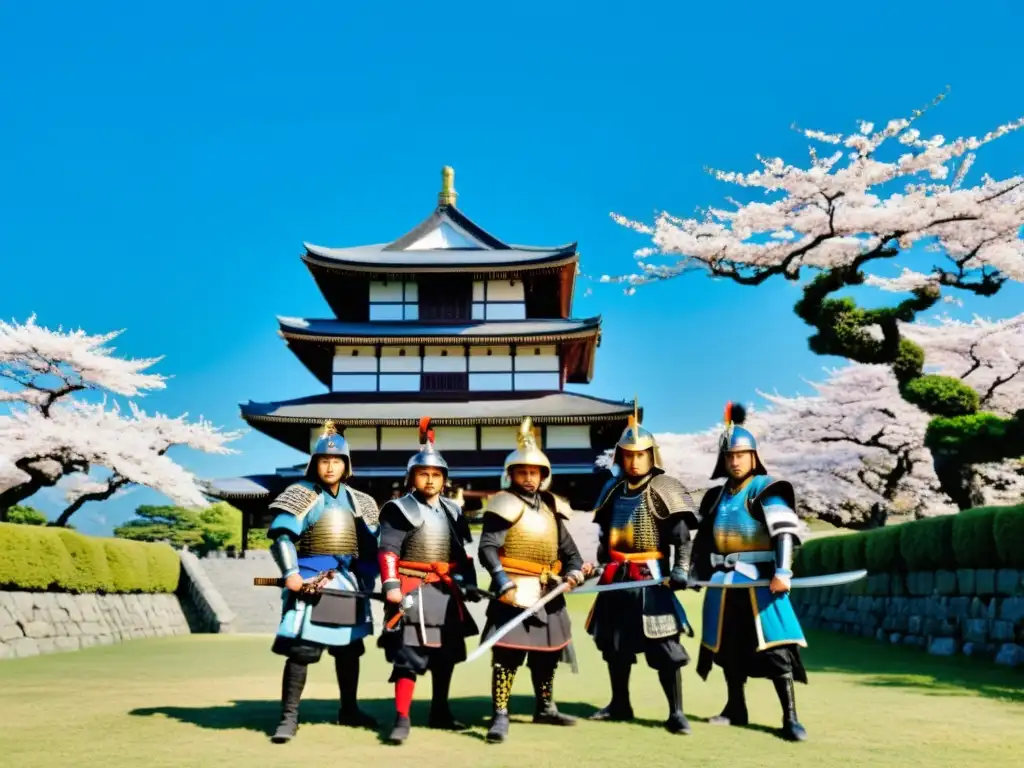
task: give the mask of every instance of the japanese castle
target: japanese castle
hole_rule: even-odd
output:
[[[516,431],[524,416],[531,416],[539,443],[554,466],[553,491],[567,497],[576,509],[590,509],[602,478],[594,470],[594,458],[615,443],[633,412],[633,403],[606,400],[564,391],[565,385],[590,383],[601,332],[601,317],[578,319],[570,317],[579,255],[575,243],[553,246],[508,245],[469,219],[456,205],[453,169],[445,166],[436,209],[417,226],[391,243],[342,248],[306,244],[301,257],[335,316],[322,319],[278,317],[279,336],[329,392],[287,401],[241,404],[241,417],[254,429],[308,454],[328,419],[350,444],[354,474],[350,482],[382,503],[402,484],[407,460],[418,448],[418,419],[430,415],[438,447],[450,465],[450,482],[463,490],[468,513],[499,488],[505,455],[516,447]],[[208,496],[229,502],[242,510],[245,530],[268,524],[266,508],[272,498],[302,474],[304,464],[267,474],[205,482]]]

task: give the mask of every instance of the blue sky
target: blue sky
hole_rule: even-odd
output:
[[[166,356],[156,370],[174,377],[166,390],[139,401],[146,409],[203,417],[239,429],[238,402],[285,399],[323,391],[276,335],[275,315],[327,316],[329,311],[298,257],[304,240],[334,247],[388,241],[404,233],[431,212],[444,164],[454,165],[460,208],[503,240],[541,244],[579,240],[584,272],[627,272],[645,239],[612,223],[609,211],[647,220],[659,208],[685,215],[734,193],[701,169],[752,170],[757,152],[803,161],[807,146],[790,124],[846,132],[861,118],[883,123],[925,103],[950,84],[953,94],[922,124],[927,133],[981,134],[1024,113],[1017,75],[1020,11],[1010,2],[953,2],[767,3],[591,2],[443,3],[197,3],[7,3],[0,6],[0,143],[4,157],[0,188],[0,317],[101,332],[124,328],[117,350],[127,356]],[[756,389],[795,393],[831,363],[806,351],[806,329],[791,312],[798,288],[778,282],[750,290],[695,275],[624,296],[617,286],[579,286],[573,314],[605,317],[594,384],[574,389],[613,399],[640,393],[651,429],[684,432],[715,423],[727,398],[753,399]],[[236,457],[178,456],[186,466],[206,477],[258,472],[302,460],[299,454],[253,431],[236,444]],[[81,529],[100,533],[158,495],[142,490],[78,514]],[[971,174],[1020,172],[1023,140],[1015,135],[984,150]],[[1015,286],[993,299],[969,303],[963,311],[1006,317],[1024,303],[1024,292]],[[715,335],[757,342],[726,354]],[[60,500],[52,491],[33,500],[52,513]]]

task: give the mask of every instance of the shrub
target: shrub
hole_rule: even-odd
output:
[[[857,534],[842,535],[820,538],[820,563],[821,573],[835,573],[843,570],[843,544],[842,540],[848,536],[856,536]]]
[[[881,528],[863,533],[865,540],[865,563],[868,570],[875,573],[887,573],[902,572],[906,567],[901,555],[901,529],[907,525],[902,525]]]
[[[953,532],[953,546],[959,568],[989,568],[996,567],[997,553],[994,535],[994,522],[996,513],[1000,508],[991,507],[966,510],[954,515]]]
[[[85,536],[63,529],[58,529],[57,533],[70,557],[70,565],[68,573],[58,586],[70,592],[84,593],[100,591],[112,581],[103,540]]]
[[[995,513],[993,529],[994,540],[999,563],[1003,567],[1024,569],[1024,504],[1000,509]]]
[[[802,577],[808,576],[817,575],[821,572],[820,559],[820,539],[813,539],[802,545],[797,550],[794,559],[794,566],[793,564],[794,575]]]
[[[916,521],[901,526],[900,552],[908,570],[915,571],[943,569],[956,569],[958,563],[953,544],[955,515],[945,515]]]
[[[866,568],[866,535],[862,533],[844,535],[840,538],[841,558],[843,570],[860,570]]]
[[[963,383],[960,379],[941,375],[927,374],[909,381],[902,389],[902,394],[907,401],[919,407],[927,413],[948,418],[973,414],[977,412],[979,405],[979,396],[973,388]]]
[[[58,590],[78,593],[157,592],[173,592],[179,582],[180,566],[177,554],[169,545],[90,537],[65,529],[31,526],[0,522],[0,587],[11,590]]]

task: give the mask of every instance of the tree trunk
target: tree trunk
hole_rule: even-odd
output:
[[[31,479],[0,492],[0,522],[6,522],[9,508],[14,506],[27,499],[43,488],[45,484],[42,478],[32,477]]]
[[[933,465],[940,484],[941,489],[957,506],[959,510],[964,510],[972,507],[971,491],[969,478],[968,467],[955,456],[943,456],[933,453]]]
[[[126,479],[117,475],[113,475],[108,482],[108,487],[104,490],[82,495],[66,508],[62,512],[58,518],[53,522],[49,524],[54,527],[66,527],[71,517],[86,503],[92,501],[100,501],[108,499],[122,487],[128,483]]]

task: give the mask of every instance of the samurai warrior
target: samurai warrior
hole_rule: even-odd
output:
[[[746,414],[741,405],[726,405],[725,426],[712,479],[727,478],[725,483],[708,490],[701,503],[702,522],[694,541],[693,573],[701,580],[731,584],[770,579],[770,587],[732,588],[708,587],[704,598],[702,637],[697,672],[705,680],[713,664],[722,667],[729,692],[723,712],[708,722],[718,725],[746,725],[749,719],[743,689],[748,678],[771,678],[783,710],[782,736],[788,740],[804,741],[807,733],[796,717],[794,680],[807,684],[807,676],[798,650],[807,644],[789,596],[794,549],[801,544],[801,526],[795,511],[795,494],[791,483],[769,476],[758,454],[754,435],[742,426]]]
[[[664,471],[659,447],[652,433],[640,425],[635,408],[614,450],[613,476],[600,493],[595,510],[594,522],[600,527],[598,559],[605,567],[598,587],[628,581],[659,581],[668,578],[670,583],[598,594],[586,625],[608,667],[612,695],[610,703],[590,717],[595,720],[625,721],[633,718],[629,689],[631,670],[641,652],[649,667],[656,670],[670,710],[664,727],[673,734],[691,734],[691,727],[683,712],[681,668],[691,661],[679,638],[683,631],[692,634],[685,611],[673,592],[688,586],[690,531],[699,523],[695,505],[687,488]]]
[[[360,710],[356,701],[361,659],[364,652],[364,638],[372,634],[373,622],[367,598],[338,596],[338,592],[371,592],[377,577],[377,539],[378,507],[373,498],[348,486],[345,481],[353,474],[348,444],[331,422],[327,422],[307,465],[304,479],[287,487],[268,507],[276,513],[268,531],[272,554],[284,578],[282,618],[271,650],[287,658],[283,674],[281,721],[271,739],[276,743],[288,742],[296,735],[300,700],[307,678],[308,665],[319,661],[325,647],[333,657],[340,694],[339,724],[361,727],[376,727],[374,719]],[[335,595],[318,594],[308,586],[314,578]]]
[[[381,509],[379,562],[388,618],[378,643],[394,668],[390,680],[395,686],[396,719],[388,740],[402,744],[410,734],[410,707],[417,677],[431,671],[432,697],[428,725],[432,728],[461,731],[467,727],[455,719],[449,708],[449,690],[455,664],[466,659],[466,638],[480,631],[464,603],[479,601],[474,564],[464,548],[472,540],[467,521],[458,505],[442,496],[449,469],[442,455],[436,450],[429,417],[420,421],[420,450],[407,462],[407,494],[387,502]]]
[[[505,459],[502,489],[489,500],[483,516],[483,529],[479,545],[479,560],[492,577],[491,591],[501,597],[489,603],[482,641],[540,599],[553,586],[565,580],[578,587],[591,569],[585,565],[574,541],[564,524],[572,511],[567,501],[549,492],[552,479],[551,462],[536,444],[530,418],[525,418],[518,433],[518,448]],[[534,723],[566,726],[575,724],[575,718],[559,712],[553,700],[553,682],[558,661],[573,662],[571,643],[571,623],[565,599],[558,596],[496,643],[492,655],[493,717],[486,738],[497,743],[506,740],[509,729],[508,703],[516,674],[525,661],[530,669],[535,696]]]

